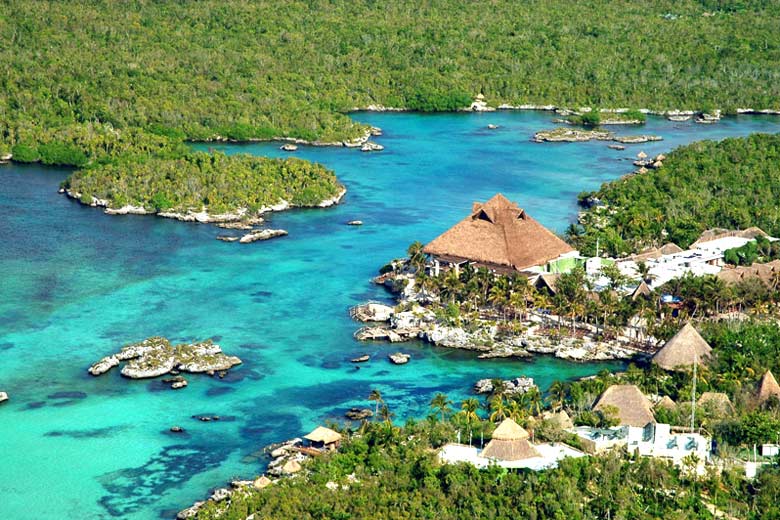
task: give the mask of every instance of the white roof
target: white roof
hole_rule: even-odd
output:
[[[537,471],[547,469],[555,468],[560,460],[567,457],[582,457],[586,454],[569,446],[558,443],[550,443],[534,444],[534,448],[539,452],[541,456],[521,460],[509,461],[498,461],[480,456],[481,451],[474,447],[462,444],[450,443],[442,447],[439,453],[439,459],[445,463],[467,462],[478,468],[483,468],[495,463],[506,468],[525,468]]]

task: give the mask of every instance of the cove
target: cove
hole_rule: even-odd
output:
[[[502,192],[544,224],[561,232],[576,217],[576,194],[631,171],[631,160],[640,149],[651,155],[695,140],[780,131],[780,118],[741,115],[710,126],[673,122],[651,117],[645,127],[617,129],[619,133],[659,134],[664,141],[611,150],[606,143],[538,144],[529,141],[535,131],[552,127],[553,113],[501,112],[485,114],[353,114],[355,119],[384,128],[383,153],[362,153],[355,149],[302,147],[294,154],[332,167],[349,190],[343,204],[332,209],[292,211],[269,216],[269,227],[288,229],[289,237],[244,246],[216,241],[220,229],[144,216],[107,216],[56,193],[68,170],[38,166],[0,166],[0,357],[0,388],[12,396],[0,409],[0,518],[144,519],[167,518],[233,477],[250,477],[263,469],[255,453],[266,444],[300,434],[327,419],[340,419],[347,407],[364,406],[370,389],[378,387],[397,418],[424,417],[433,393],[443,391],[456,401],[469,396],[472,383],[482,377],[533,376],[543,389],[553,381],[623,368],[618,363],[574,364],[552,359],[478,361],[473,354],[412,343],[400,347],[413,355],[409,365],[393,366],[385,359],[398,345],[356,343],[351,334],[360,326],[349,318],[347,308],[370,299],[390,300],[384,290],[368,282],[383,263],[402,254],[412,240],[428,241],[468,213],[472,203]],[[214,338],[226,352],[245,360],[224,379],[192,376],[186,389],[174,393],[153,382],[123,380],[116,371],[96,379],[86,373],[88,365],[122,344],[160,334],[176,342]],[[283,157],[278,142],[246,145],[199,144],[195,147]],[[365,352],[373,356],[359,371],[347,360]],[[201,423],[190,416],[202,414],[220,415],[221,421]],[[187,431],[177,436],[167,430],[176,424]],[[352,219],[363,220],[362,228],[344,225]]]

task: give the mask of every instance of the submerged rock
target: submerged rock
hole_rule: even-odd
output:
[[[215,371],[224,371],[241,363],[240,359],[234,356],[228,356],[222,353],[221,347],[210,340],[189,344],[171,345],[167,339],[162,337],[152,337],[137,343],[131,344],[124,347],[117,353],[103,358],[88,369],[89,373],[95,376],[101,375],[120,363],[120,361],[127,361],[121,372],[123,376],[135,379],[158,377],[176,371],[195,373]],[[182,388],[186,386],[186,381],[182,378],[171,380],[174,384],[173,388]]]
[[[218,240],[226,242],[234,242],[239,240],[241,238],[236,236],[219,235],[215,238]]]
[[[361,363],[366,362],[370,360],[370,356],[367,354],[351,359],[352,364],[353,363]]]
[[[367,408],[362,408],[352,407],[345,413],[345,417],[351,420],[359,421],[367,419],[373,416],[373,411]]]

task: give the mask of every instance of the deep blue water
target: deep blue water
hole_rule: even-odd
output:
[[[140,216],[108,216],[56,194],[68,170],[38,166],[0,165],[0,389],[9,392],[12,400],[0,407],[0,518],[167,518],[233,476],[249,477],[263,470],[253,453],[270,442],[298,435],[354,405],[364,405],[371,388],[379,388],[398,418],[425,416],[431,396],[440,390],[459,400],[467,396],[474,381],[481,377],[530,375],[545,389],[551,381],[590,374],[619,364],[572,364],[552,359],[479,361],[471,354],[411,343],[400,347],[414,356],[407,366],[392,366],[385,357],[399,346],[356,343],[347,308],[368,299],[388,299],[384,291],[368,282],[385,261],[402,255],[410,241],[431,239],[468,213],[472,203],[501,191],[546,225],[562,232],[576,214],[576,194],[631,171],[630,158],[642,149],[651,155],[694,140],[780,130],[780,118],[744,116],[705,126],[651,118],[645,128],[624,131],[661,134],[665,141],[613,151],[602,142],[579,144],[536,144],[529,141],[534,131],[552,126],[550,113],[511,112],[488,114],[356,114],[355,118],[384,128],[385,152],[369,154],[352,149],[302,147],[296,155],[332,167],[349,191],[343,204],[332,209],[291,211],[269,217],[269,225],[289,230],[289,237],[248,245],[216,242],[217,228]],[[178,342],[215,337],[228,353],[240,356],[245,363],[223,380],[193,376],[183,391],[162,390],[157,382],[123,380],[117,372],[94,379],[85,372],[88,365],[124,343],[162,334]],[[212,146],[225,151],[282,156],[277,144]],[[347,360],[366,351],[375,356],[358,371]],[[201,423],[190,416],[205,413],[221,415],[219,422]],[[177,423],[188,431],[178,436],[167,431]],[[345,226],[352,218],[365,221],[361,228]],[[497,131],[486,130],[488,122],[502,125]]]

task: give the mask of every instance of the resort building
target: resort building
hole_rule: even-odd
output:
[[[578,253],[565,242],[534,219],[516,204],[510,201],[501,194],[497,194],[485,203],[474,203],[470,215],[426,245],[423,250],[433,260],[433,274],[438,275],[441,269],[456,268],[469,264],[503,273],[514,272],[566,272],[577,264]]]
[[[587,454],[569,446],[559,443],[546,443],[534,444],[530,442],[528,432],[511,419],[507,418],[496,428],[489,443],[481,450],[475,447],[461,444],[451,443],[442,447],[439,454],[439,459],[445,463],[453,463],[466,462],[480,468],[497,465],[510,469],[524,469],[539,470],[555,468],[560,460],[566,457],[581,457]]]
[[[607,414],[614,412],[621,426],[643,427],[650,423],[654,423],[655,419],[652,410],[652,404],[636,385],[612,385],[604,391],[594,404],[593,410]]]
[[[689,274],[696,276],[713,275],[723,276],[724,281],[730,281],[737,276],[733,274],[720,275],[721,271],[727,272],[731,269],[725,269],[724,255],[727,250],[741,247],[761,236],[773,242],[778,239],[769,236],[759,228],[753,227],[745,230],[735,231],[716,229],[706,231],[687,250],[683,250],[673,243],[619,260],[619,266],[622,272],[630,276],[637,277],[637,262],[645,262],[649,269],[649,277],[651,287],[658,287],[671,280]]]
[[[697,460],[697,472],[703,472],[703,464],[711,459],[711,439],[695,432],[674,433],[671,426],[667,424],[648,423],[645,427],[625,426],[610,428],[597,428],[582,426],[573,428],[568,431],[576,435],[586,452],[593,454],[603,453],[608,450],[625,447],[629,453],[635,453],[639,455],[668,459],[676,465],[680,465],[686,457],[694,455]]]
[[[653,356],[652,362],[664,369],[670,371],[690,369],[695,363],[701,363],[705,362],[710,358],[712,349],[709,344],[705,341],[692,325],[688,322]]]

